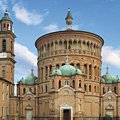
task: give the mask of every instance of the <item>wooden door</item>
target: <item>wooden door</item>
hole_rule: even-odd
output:
[[[71,120],[71,114],[70,109],[64,109],[63,112],[63,120]]]

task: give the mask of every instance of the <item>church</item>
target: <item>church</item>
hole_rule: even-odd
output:
[[[101,50],[104,43],[104,40],[97,34],[85,31],[73,30],[72,25],[73,17],[69,8],[67,15],[65,19],[66,23],[66,29],[62,31],[58,31],[46,34],[38,38],[35,43],[35,46],[38,52],[37,65],[38,76],[34,75],[33,69],[31,69],[31,74],[21,79],[17,84],[17,95],[14,95],[14,88],[15,84],[14,79],[14,69],[16,61],[15,62],[14,45],[15,39],[16,37],[13,31],[13,22],[10,18],[6,9],[3,16],[0,21],[0,97],[0,120],[84,120],[97,120],[101,119],[106,116],[109,116],[116,119],[120,117],[120,79],[111,75],[108,68],[106,68],[106,73],[101,76],[101,67],[102,63]]]

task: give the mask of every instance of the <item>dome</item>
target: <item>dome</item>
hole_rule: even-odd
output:
[[[26,79],[22,79],[21,84],[24,84],[31,85],[35,84],[35,79],[36,81],[35,76],[31,75],[30,74],[27,78],[26,76]]]
[[[81,70],[77,68],[75,72],[75,74],[82,75],[82,71]]]
[[[26,84],[31,85],[33,85],[35,82],[34,76],[32,75],[30,75],[25,79],[26,83]]]
[[[101,79],[101,82],[104,83],[105,83],[105,81],[102,77]]]
[[[111,74],[107,73],[108,74],[101,76],[106,80],[112,80],[112,78]]]
[[[18,82],[22,84],[32,85],[36,83],[37,77],[34,76],[33,71],[34,70],[31,70],[31,74],[29,75],[24,79],[23,78]]]
[[[106,83],[112,83],[113,79],[112,80],[112,75],[110,73],[107,73],[101,77],[105,80]]]
[[[70,77],[74,75],[82,75],[82,73],[80,69],[76,68],[73,66],[67,63],[66,64],[62,66],[58,69],[55,70],[49,75],[52,76],[58,75],[66,77]]]
[[[7,20],[11,21],[11,20],[7,11],[8,10],[6,10],[2,19],[0,20]]]
[[[102,76],[102,79],[106,80],[105,81],[105,83],[115,83],[119,82],[119,80],[118,76],[114,77],[108,72],[108,66],[107,69],[106,74]]]
[[[62,75],[62,72],[58,69],[57,69],[53,71],[51,75],[52,76],[58,75]]]
[[[117,77],[113,77],[113,82],[116,83],[118,82],[119,78]]]
[[[62,77],[63,76],[69,77],[76,74],[76,68],[73,66],[68,64],[64,64],[66,65],[62,66],[59,68],[62,73]]]
[[[118,82],[120,82],[120,79],[118,77]]]
[[[108,71],[108,66],[106,69],[106,74],[101,77],[105,80],[106,83],[112,83],[112,76]]]

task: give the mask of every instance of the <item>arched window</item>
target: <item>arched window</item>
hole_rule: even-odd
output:
[[[6,76],[6,71],[4,70],[2,70],[2,77],[5,78]]]
[[[67,49],[67,41],[64,41],[64,49]]]
[[[74,63],[69,64],[73,66],[74,66]]]
[[[62,41],[59,41],[60,50],[61,49],[63,49],[62,45]]]
[[[87,88],[86,83],[84,86],[84,89],[86,92]]]
[[[117,93],[116,88],[115,86],[114,88],[114,92]]]
[[[96,94],[96,86],[94,86],[94,91]]]
[[[61,65],[64,66],[66,64],[64,63]]]
[[[59,80],[59,88],[61,88],[61,80]]]
[[[97,66],[95,66],[94,69],[94,78],[96,81],[97,77]]]
[[[32,90],[33,89],[29,88],[29,92],[32,92]]]
[[[69,45],[68,49],[71,49],[72,43],[72,41],[69,41]]]
[[[65,85],[68,85],[68,81],[65,81]]]
[[[5,29],[6,25],[4,22],[4,27]]]
[[[7,30],[10,30],[9,24],[7,24]]]
[[[80,65],[81,64],[77,63],[76,66],[79,70],[80,69]]]
[[[52,65],[50,65],[50,70],[49,68],[50,72],[49,70],[50,74],[52,71]]]
[[[55,49],[58,49],[58,42],[56,40],[55,45]]]
[[[56,69],[60,68],[59,67],[59,64],[56,64]]]
[[[81,88],[81,80],[79,80],[79,88]]]
[[[2,44],[2,51],[5,52],[6,52],[6,41],[7,40],[3,39]]]
[[[2,107],[2,116],[4,113],[4,107]]]
[[[93,78],[92,77],[92,65],[89,65],[89,79]]]
[[[89,92],[91,92],[91,85],[89,85]]]
[[[26,92],[26,89],[24,87],[23,89],[23,94],[27,93]]]
[[[75,80],[71,81],[73,82],[73,88],[75,88]]]
[[[47,93],[47,89],[48,89],[46,84],[46,91]]]
[[[2,93],[2,99],[4,102],[4,93]]]

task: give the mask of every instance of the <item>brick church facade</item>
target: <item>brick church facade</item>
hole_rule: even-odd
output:
[[[103,39],[100,36],[90,32],[74,30],[72,28],[72,22],[73,18],[69,9],[66,18],[66,30],[49,33],[42,36],[37,39],[35,43],[38,53],[38,59],[37,63],[38,67],[38,77],[35,76],[32,68],[31,74],[26,77],[21,79],[17,84],[17,96],[14,95],[14,66],[16,62],[14,58],[14,47],[15,35],[13,31],[13,23],[9,16],[8,12],[5,11],[4,15],[0,21],[0,97],[0,116],[1,120],[65,120],[79,120],[84,118],[93,120],[93,119],[97,120],[102,117],[108,115],[112,117],[120,117],[120,79],[117,77],[113,77],[109,72],[107,67],[105,75],[101,76],[101,64],[102,66],[101,50],[104,43]]]

